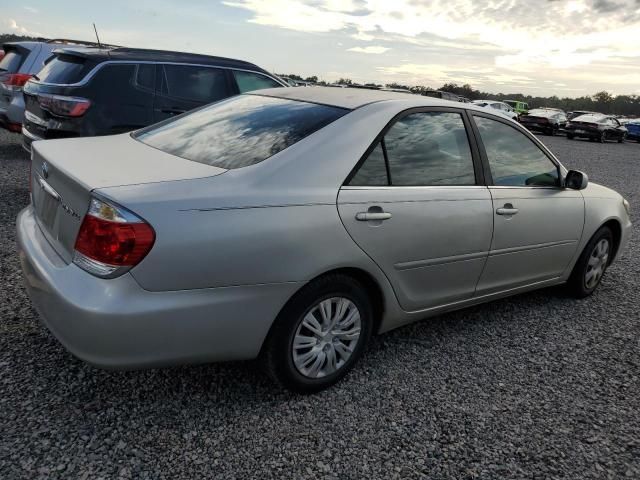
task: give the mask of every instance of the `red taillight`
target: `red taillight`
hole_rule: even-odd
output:
[[[44,109],[55,115],[63,116],[76,117],[82,116],[88,110],[91,105],[90,100],[79,97],[72,97],[59,95],[43,94],[39,94],[37,97],[39,105]]]
[[[16,73],[12,74],[7,74],[3,76],[2,82],[5,86],[10,87],[14,87],[14,89],[21,89],[26,83],[26,82],[32,78],[32,74],[25,74]]]
[[[155,233],[150,225],[129,211],[101,200],[93,198],[89,210],[83,220],[76,240],[75,247],[74,263],[93,274],[104,277],[111,276],[136,265],[148,254],[155,241]]]

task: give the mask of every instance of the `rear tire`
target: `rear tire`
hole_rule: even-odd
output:
[[[606,143],[606,132],[602,132],[598,140],[599,140],[599,142],[603,144]]]
[[[266,340],[261,353],[261,360],[271,378],[285,388],[300,393],[314,393],[327,388],[339,381],[348,373],[360,357],[373,332],[374,322],[373,308],[365,288],[353,278],[342,274],[330,274],[312,281],[293,296],[277,317]]]
[[[567,284],[570,293],[577,298],[583,298],[592,294],[601,282],[602,279],[610,262],[614,247],[612,230],[608,227],[601,227],[593,236],[584,249],[575,265]]]
[[[618,143],[625,143],[626,138],[624,135],[622,136],[618,139]]]
[[[573,140],[575,138],[573,134],[567,134],[567,139],[569,140]]]

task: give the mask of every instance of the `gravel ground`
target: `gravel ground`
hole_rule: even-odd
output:
[[[28,200],[28,160],[17,144],[18,137],[0,134],[0,479],[110,478],[302,478],[601,479],[640,478],[640,292],[640,246],[636,235],[623,259],[612,267],[596,295],[581,302],[565,297],[559,289],[548,289],[438,317],[376,338],[356,370],[341,385],[315,396],[300,397],[275,389],[253,362],[132,372],[106,372],[91,367],[70,356],[39,323],[22,286],[15,246],[14,218]],[[640,144],[601,144],[541,137],[568,166],[586,171],[591,179],[617,189],[631,201],[635,223],[640,225]]]

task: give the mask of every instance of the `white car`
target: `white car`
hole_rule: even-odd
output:
[[[500,114],[512,120],[517,120],[518,116],[517,112],[511,107],[507,104],[503,102],[491,100],[474,100],[472,103],[478,106],[491,109],[496,113]]]

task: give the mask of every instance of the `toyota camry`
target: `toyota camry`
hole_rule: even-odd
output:
[[[337,382],[355,365],[371,336],[444,312],[543,287],[564,284],[577,297],[589,296],[599,285],[609,265],[621,254],[630,235],[629,205],[617,192],[588,181],[586,173],[567,170],[542,143],[520,125],[482,107],[401,93],[321,87],[265,90],[224,100],[130,134],[103,137],[37,141],[32,148],[31,203],[17,218],[19,250],[28,292],[45,325],[69,351],[89,363],[108,368],[129,368],[259,358],[273,378],[292,391],[315,392]]]

